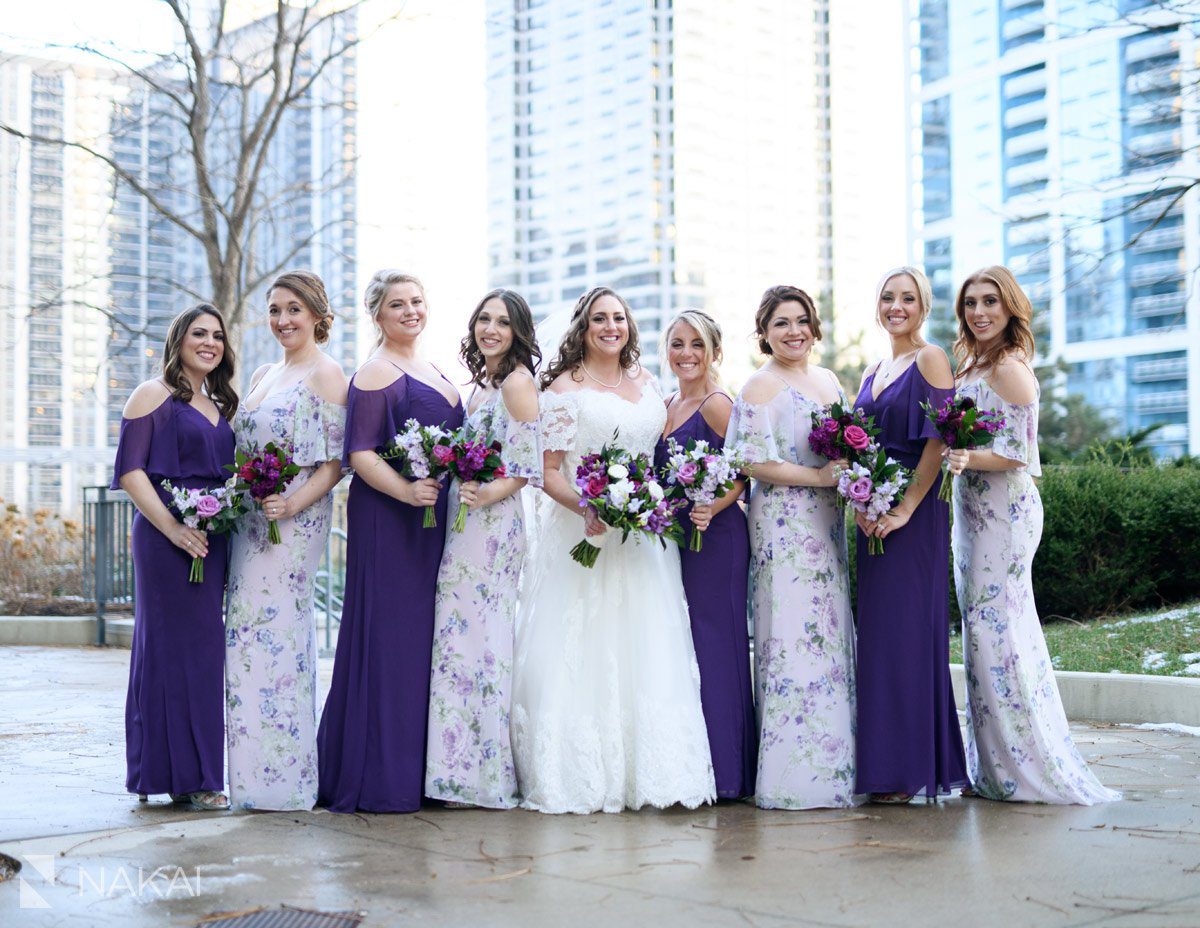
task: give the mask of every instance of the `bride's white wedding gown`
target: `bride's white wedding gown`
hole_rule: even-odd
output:
[[[678,803],[691,808],[715,799],[715,785],[700,697],[700,685],[676,547],[639,534],[622,543],[618,532],[606,531],[594,569],[573,562],[568,551],[583,538],[584,519],[551,502],[529,558],[517,617],[511,720],[515,762],[525,807],[546,812],[612,812],[649,805],[665,807]],[[650,382],[637,403],[591,389],[541,396],[545,450],[567,450],[563,468],[571,483],[581,456],[616,440],[617,446],[651,456],[667,417],[662,399]]]

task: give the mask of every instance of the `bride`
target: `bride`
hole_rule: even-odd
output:
[[[575,469],[583,454],[598,451],[606,442],[651,456],[666,419],[665,407],[652,376],[640,367],[636,325],[625,302],[609,288],[595,288],[579,299],[555,360],[543,375],[544,491],[554,502],[540,523],[537,544],[526,564],[525,586],[518,612],[513,678],[512,735],[517,772],[527,808],[556,813],[585,813],[682,804],[692,809],[715,798],[714,778],[699,691],[699,678],[675,547],[662,548],[657,540],[632,533],[625,543],[581,503],[574,482]],[[602,549],[593,569],[572,561],[568,551],[584,536]]]

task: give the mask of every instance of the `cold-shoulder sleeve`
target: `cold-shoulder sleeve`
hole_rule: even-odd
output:
[[[172,478],[178,477],[181,471],[172,397],[168,397],[150,413],[133,419],[123,418],[120,427],[112,481],[109,489],[119,489],[120,478],[131,471],[142,470],[149,476]]]
[[[402,377],[391,385],[378,390],[360,390],[351,382],[349,389],[345,418],[342,467],[349,467],[349,457],[353,452],[380,449],[397,433],[403,422],[401,407],[407,396],[406,377]]]
[[[907,406],[906,438],[914,443],[930,439],[942,440],[934,423],[930,421],[921,405],[923,401],[934,409],[940,409],[954,394],[954,388],[939,388],[929,384],[918,369],[911,381],[912,385]]]
[[[503,434],[497,436],[501,444],[501,456],[508,475],[512,477],[525,478],[531,486],[542,487],[543,472],[542,443],[540,433],[540,420],[522,421],[514,418],[505,410],[503,429]]]
[[[543,451],[569,451],[574,447],[576,439],[578,412],[578,403],[575,394],[542,393],[540,400],[540,432]]]
[[[1041,476],[1040,457],[1037,441],[1038,415],[1038,402],[1022,405],[1010,404],[996,397],[998,410],[1005,416],[1005,424],[995,436],[992,445],[993,452],[1003,458],[1024,463],[1027,471],[1031,476]]]
[[[345,444],[347,408],[327,401],[311,391],[301,391],[301,399],[297,402],[293,432],[293,450],[295,463],[301,466],[318,466],[328,461],[342,458]]]
[[[769,402],[759,405],[748,403],[741,394],[735,401],[727,433],[727,445],[740,446],[748,463],[755,464],[778,462],[797,463],[799,458],[795,440],[795,413],[789,390],[782,390]]]

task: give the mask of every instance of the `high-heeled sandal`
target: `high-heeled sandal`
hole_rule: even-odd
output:
[[[188,804],[193,811],[225,811],[231,807],[227,796],[219,791],[196,791],[188,794],[171,794],[173,802],[180,804]]]

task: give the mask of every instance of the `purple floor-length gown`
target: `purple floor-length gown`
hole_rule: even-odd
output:
[[[949,506],[938,499],[941,471],[906,525],[886,537],[884,554],[868,556],[864,534],[857,530],[857,608],[858,658],[857,793],[899,792],[930,797],[968,783],[963,746],[950,679],[948,652],[949,618]],[[928,439],[938,435],[919,405],[923,400],[938,408],[954,391],[930,386],[914,362],[875,399],[872,395],[874,372],[866,378],[855,403],[881,428],[878,439],[890,455],[909,468],[915,468]]]
[[[227,537],[209,535],[203,583],[193,584],[188,579],[192,557],[174,545],[139,512],[133,519],[132,544],[135,572],[135,620],[126,708],[127,790],[137,793],[153,794],[219,791],[224,787],[224,629],[222,613],[227,559]],[[143,469],[165,505],[171,499],[160,484],[164,479],[181,488],[215,487],[230,477],[223,467],[234,462],[234,434],[224,417],[213,425],[200,410],[172,396],[144,417],[122,420],[111,488],[117,489],[122,475]]]
[[[701,679],[701,701],[707,729],[718,798],[737,798],[754,794],[757,759],[757,730],[751,682],[747,611],[749,544],[746,516],[736,503],[716,514],[703,536],[702,550],[696,553],[683,546],[680,550],[682,580],[688,605],[692,635]],[[725,440],[708,425],[699,409],[669,436],[682,446],[691,439],[707,441],[712,448],[722,448]],[[658,441],[654,462],[661,467],[667,460],[666,440]],[[690,506],[680,514],[680,524],[691,532]]]
[[[419,809],[424,790],[426,736],[436,585],[447,525],[447,493],[444,487],[436,505],[437,527],[422,528],[424,507],[408,505],[377,491],[356,474],[350,486],[347,507],[347,556],[344,601],[332,681],[318,730],[319,804],[337,812],[412,812]],[[348,399],[344,465],[353,451],[378,449],[403,428],[407,419],[457,430],[464,418],[461,403],[450,404],[437,389],[409,375],[404,375],[380,390],[360,390],[351,382]]]

